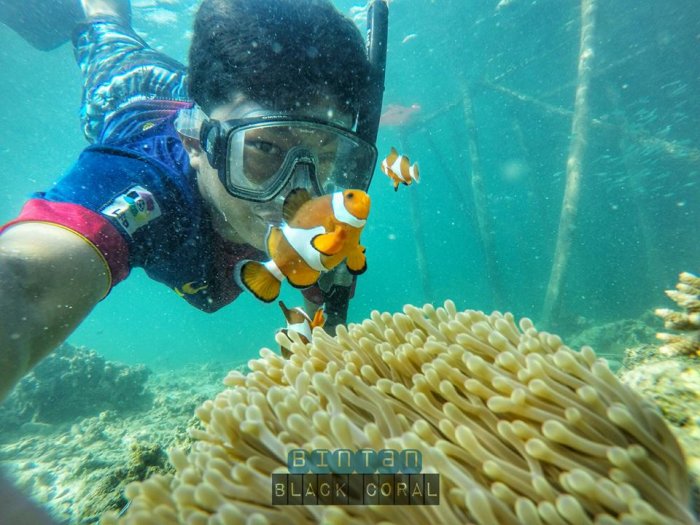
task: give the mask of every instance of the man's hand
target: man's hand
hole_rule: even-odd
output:
[[[336,327],[341,324],[346,324],[347,320],[347,313],[351,294],[354,284],[355,277],[349,272],[343,263],[329,272],[322,275],[318,282],[319,287],[323,293],[325,299],[324,306],[324,312],[326,316],[326,321],[324,326],[324,330],[331,335],[335,335]],[[318,306],[308,301],[305,304],[305,310],[312,316]]]
[[[18,380],[68,336],[107,292],[110,286],[109,268],[97,249],[76,233],[55,225],[37,222],[27,222],[13,225],[0,235],[0,399],[1,401]]]

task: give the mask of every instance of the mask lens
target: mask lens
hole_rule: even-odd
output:
[[[376,160],[376,152],[373,147],[352,137],[345,137],[344,140],[339,141],[336,150],[336,154],[332,162],[328,164],[328,168],[317,170],[320,185],[325,193],[330,193],[346,189],[358,189],[366,191],[369,185]]]
[[[275,121],[247,125],[229,130],[227,140],[227,188],[232,195],[260,202],[272,199],[283,190],[300,164],[313,165],[310,176],[317,178],[310,185],[317,188],[323,193],[349,188],[367,189],[376,159],[376,150],[370,145],[362,141],[349,132],[327,125],[305,121]]]

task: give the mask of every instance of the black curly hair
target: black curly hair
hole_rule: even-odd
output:
[[[330,96],[335,104],[345,111],[355,114],[364,95],[370,72],[362,35],[352,21],[345,17],[327,0],[204,0],[196,16],[193,39],[189,54],[189,92],[194,101],[208,113],[213,107],[230,101],[234,92],[239,91],[257,103],[279,110],[289,111],[300,105],[312,103],[321,96]]]

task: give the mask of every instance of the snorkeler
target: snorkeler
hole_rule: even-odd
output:
[[[264,241],[269,227],[282,221],[282,202],[292,190],[301,188],[316,196],[351,189],[367,191],[377,157],[375,144],[383,90],[387,7],[384,0],[377,0],[369,15],[369,48],[355,25],[326,0],[204,0],[196,13],[188,68],[150,48],[129,26],[128,1],[82,0],[75,15],[75,3],[61,2],[65,18],[80,21],[71,38],[83,77],[82,130],[91,144],[51,189],[34,194],[15,219],[1,228],[0,243],[0,399],[15,382],[69,335],[116,284],[125,279],[133,267],[142,267],[150,277],[177,291],[187,302],[208,313],[230,304],[242,291],[232,275],[238,261],[267,259]],[[316,286],[303,290],[309,313],[325,303],[326,329],[344,322],[355,281],[348,271],[326,273]],[[8,5],[47,5],[51,3],[1,0],[1,19],[42,50],[59,44],[68,32],[60,31],[45,40],[30,24],[8,19]]]

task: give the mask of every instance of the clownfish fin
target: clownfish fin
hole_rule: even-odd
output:
[[[325,325],[326,319],[323,308],[322,307],[317,309],[311,322],[311,328],[312,330],[317,327],[322,327]]]
[[[267,251],[268,256],[274,261],[278,258],[278,254],[280,245],[284,238],[282,231],[279,227],[273,226],[268,229],[266,237],[265,244]]]
[[[345,239],[345,233],[343,229],[337,228],[333,232],[317,235],[311,240],[312,247],[324,255],[335,255],[342,249]]]
[[[395,179],[393,184],[395,193],[397,190],[398,192],[398,188],[400,184],[400,181],[397,179]]]
[[[405,181],[410,181],[410,174],[409,176],[410,168],[409,159],[403,155],[401,158],[399,172],[398,174],[402,180],[402,181],[407,182]]]
[[[409,174],[412,180],[413,179],[416,183],[420,183],[419,166],[417,162],[416,161],[409,169]]]
[[[358,275],[363,273],[367,270],[367,266],[365,252],[365,248],[359,244],[348,256],[346,260],[346,265],[350,273],[354,275]]]
[[[295,188],[285,198],[282,209],[283,220],[288,223],[295,217],[302,205],[311,199],[311,194],[306,189],[300,188]]]
[[[387,159],[384,159],[381,164],[380,167],[382,172],[390,177],[389,170]]]
[[[305,323],[310,324],[312,320],[303,308],[299,307],[291,308],[287,308],[283,301],[280,300],[278,303],[282,310],[288,323],[293,325],[296,324]]]
[[[292,313],[290,309],[286,307],[286,306],[282,300],[281,300],[279,301],[278,302],[278,306],[279,305],[287,322],[291,322],[290,317],[291,313]]]
[[[304,267],[295,268],[289,275],[286,275],[287,281],[296,288],[306,288],[315,284],[318,280],[320,276],[320,272],[304,264]]]
[[[279,296],[281,285],[280,281],[266,268],[264,264],[258,261],[246,260],[238,264],[235,274],[237,284],[242,287],[248,290],[257,298],[265,302],[271,302]]]
[[[291,358],[292,354],[288,349],[283,346],[280,346],[280,351],[283,358],[287,359]],[[288,333],[288,329],[284,328],[283,328],[278,331],[280,332],[286,336],[289,337]]]

